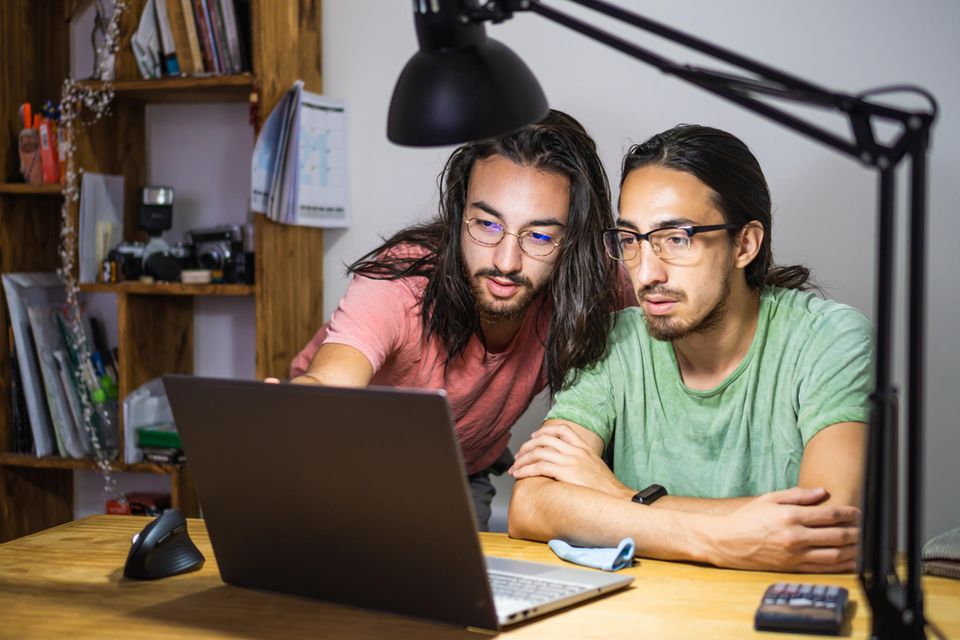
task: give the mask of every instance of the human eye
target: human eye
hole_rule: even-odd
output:
[[[677,228],[669,228],[656,231],[651,234],[655,239],[658,244],[669,249],[688,249],[692,240],[685,230]]]
[[[637,238],[631,233],[626,231],[621,231],[618,236],[618,240],[621,247],[625,248],[634,246],[637,242]]]
[[[554,244],[555,241],[553,236],[549,234],[538,231],[528,231],[526,235],[533,244],[544,246]]]
[[[473,222],[475,228],[476,228],[482,232],[492,236],[501,234],[503,230],[503,226],[499,223],[493,220],[481,218],[475,218]]]

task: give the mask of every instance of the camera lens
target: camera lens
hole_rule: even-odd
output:
[[[198,255],[198,263],[201,269],[218,270],[222,270],[224,266],[224,256],[218,247],[214,246],[208,246],[200,249]]]

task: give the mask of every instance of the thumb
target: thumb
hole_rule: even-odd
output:
[[[822,501],[827,495],[827,491],[823,488],[813,488],[793,487],[793,488],[769,493],[764,496],[768,501],[779,504],[808,505],[816,504]]]

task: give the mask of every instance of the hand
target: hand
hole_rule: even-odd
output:
[[[530,477],[541,476],[552,478],[558,481],[590,488],[616,497],[629,499],[636,492],[621,483],[593,449],[588,446],[569,426],[562,424],[551,424],[543,426],[533,433],[528,441],[518,450],[514,464],[508,471],[517,480]]]
[[[795,488],[765,494],[756,498],[730,514],[721,517],[723,523],[711,532],[711,547],[708,560],[716,565],[747,569],[825,573],[850,572],[854,570],[857,549],[859,509],[851,506],[816,506],[828,496],[825,489]]]
[[[321,382],[308,374],[304,374],[293,378],[289,381],[292,384],[312,384],[316,385],[321,384]],[[280,379],[273,377],[268,377],[263,380],[266,383],[275,384],[279,384],[281,383]]]

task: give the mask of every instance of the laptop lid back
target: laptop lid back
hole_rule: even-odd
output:
[[[385,388],[345,389],[167,375],[163,378],[223,581],[238,586],[266,589],[493,630],[497,624],[458,445],[444,392]]]

